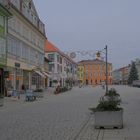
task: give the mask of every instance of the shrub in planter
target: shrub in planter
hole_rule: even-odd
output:
[[[110,89],[106,95],[100,98],[99,104],[94,108],[90,108],[90,110],[94,112],[95,116],[95,128],[102,128],[100,127],[107,128],[122,128],[123,126],[123,110],[120,106],[121,100],[119,95],[113,87],[112,89]]]
[[[58,81],[57,80],[53,80],[53,83],[57,83]]]
[[[68,91],[68,88],[66,87],[61,87],[60,90],[60,92],[64,92]]]
[[[33,91],[35,92],[43,92],[43,89],[37,89],[35,90]]]

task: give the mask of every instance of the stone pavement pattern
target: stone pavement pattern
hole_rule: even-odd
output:
[[[56,95],[45,93],[44,99],[43,97],[34,102],[25,102],[23,97],[18,101],[12,101],[6,98],[4,107],[0,107],[0,140],[140,140],[140,89],[122,86],[114,86],[120,94],[122,98],[122,105],[124,108],[124,129],[106,130],[102,130],[94,129],[94,114],[91,114],[88,108],[92,106],[96,106],[100,97],[100,96],[104,95],[104,90],[100,87],[95,87],[75,88],[70,91],[66,92],[62,94]]]

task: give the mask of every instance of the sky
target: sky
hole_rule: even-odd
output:
[[[79,61],[79,58],[84,59],[92,59],[88,55],[84,56],[81,52],[86,51],[89,53],[94,55],[98,50],[102,50],[102,54],[104,58],[104,49],[106,44],[108,47],[108,57],[109,61],[113,64],[114,69],[122,67],[127,65],[137,58],[140,58],[140,7],[139,9],[140,4],[140,0],[34,0],[35,6],[37,10],[39,17],[44,22],[46,31],[47,38],[51,42],[61,50],[65,52],[76,52]]]

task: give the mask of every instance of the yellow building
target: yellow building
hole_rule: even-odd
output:
[[[84,83],[84,66],[79,64],[78,66],[77,75],[79,83]]]
[[[104,61],[97,59],[93,59],[95,60],[85,60],[81,61],[77,64],[82,65],[83,65],[84,69],[84,84],[89,85],[97,85],[101,84],[106,81],[106,74],[105,76],[106,70],[106,65]],[[110,63],[108,63],[108,75],[107,80],[108,78],[108,84],[112,84],[112,64]]]

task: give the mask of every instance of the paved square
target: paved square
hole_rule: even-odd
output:
[[[5,98],[5,102],[4,107],[0,107],[0,140],[139,140],[140,138],[140,89],[126,86],[114,86],[120,94],[122,99],[122,105],[124,109],[124,129],[118,129],[109,130],[103,129],[104,130],[94,129],[94,114],[91,114],[88,108],[97,105],[100,96],[104,95],[105,91],[99,86],[97,87],[88,87],[80,88],[76,87],[69,91],[62,94],[56,95],[52,95],[54,94],[48,92],[44,93],[44,98],[41,98],[34,102],[25,102],[23,94],[20,100],[14,101],[9,98]]]

